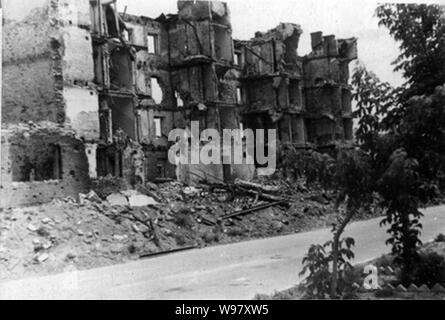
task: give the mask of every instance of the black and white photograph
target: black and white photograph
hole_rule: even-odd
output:
[[[180,319],[252,317],[258,319],[276,315],[279,308],[309,300],[445,300],[445,3],[433,0],[416,2],[364,0],[224,0],[220,1],[148,0],[2,0],[1,5],[1,35],[0,262],[0,300],[169,300],[159,314]]]

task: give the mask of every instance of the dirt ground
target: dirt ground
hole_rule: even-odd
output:
[[[86,199],[55,199],[50,203],[32,207],[4,209],[0,216],[0,281],[38,275],[43,275],[61,272],[70,268],[87,269],[139,259],[143,255],[194,246],[199,247],[288,234],[329,226],[335,221],[335,214],[331,197],[325,193],[313,191],[300,191],[291,184],[282,184],[280,194],[290,199],[289,205],[280,204],[237,217],[226,219],[221,219],[224,215],[268,203],[253,196],[237,194],[233,197],[226,190],[218,190],[205,185],[197,187],[188,187],[174,181],[155,185],[149,184],[149,193],[157,198],[157,204],[139,207],[133,207],[129,205],[113,205],[94,194]],[[357,218],[363,219],[376,215],[370,212]],[[111,191],[100,196],[110,195]]]

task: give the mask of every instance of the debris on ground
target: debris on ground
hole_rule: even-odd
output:
[[[328,194],[318,191],[300,191],[306,189],[297,183],[261,181],[249,182],[237,180],[233,183],[207,184],[188,186],[176,181],[159,181],[130,190],[115,181],[110,188],[103,180],[98,190],[79,195],[77,200],[72,197],[55,199],[49,203],[31,207],[4,209],[0,218],[0,280],[62,272],[68,265],[80,269],[87,269],[135,260],[141,257],[191,248],[287,234],[329,226],[337,219],[333,203]]]

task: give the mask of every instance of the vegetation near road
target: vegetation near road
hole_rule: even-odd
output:
[[[396,72],[401,70],[406,81],[404,85],[394,89],[387,83],[382,82],[361,64],[355,69],[352,81],[357,106],[354,113],[359,122],[356,137],[359,148],[346,150],[338,147],[336,156],[326,162],[330,163],[328,177],[323,170],[314,178],[335,191],[338,208],[338,221],[333,228],[333,240],[323,245],[312,245],[304,259],[307,296],[315,298],[343,298],[351,288],[347,288],[347,273],[352,269],[349,260],[353,258],[352,247],[355,242],[351,239],[340,239],[345,227],[359,209],[376,203],[387,213],[380,226],[388,226],[389,239],[385,242],[391,246],[395,264],[401,268],[400,279],[402,284],[409,285],[415,280],[415,272],[420,273],[419,266],[426,266],[424,255],[419,254],[420,234],[422,227],[419,207],[440,196],[445,189],[445,25],[443,8],[437,5],[385,4],[377,7],[376,14],[379,19],[379,24],[387,28],[400,47],[400,54],[394,63]],[[312,155],[312,163],[320,157]],[[443,279],[443,274],[437,277]]]

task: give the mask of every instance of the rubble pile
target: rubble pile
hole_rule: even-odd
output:
[[[148,183],[136,190],[119,190],[111,188],[100,196],[94,191],[79,195],[77,200],[73,198],[55,199],[50,203],[32,207],[4,209],[0,217],[0,280],[60,272],[69,267],[85,269],[123,262],[183,248],[197,248],[218,243],[226,243],[293,233],[328,226],[335,221],[333,202],[326,193],[311,191],[305,192],[295,191],[294,185],[284,182],[267,184],[238,180],[231,184],[203,184],[196,186],[188,186],[176,181],[158,183]]]

